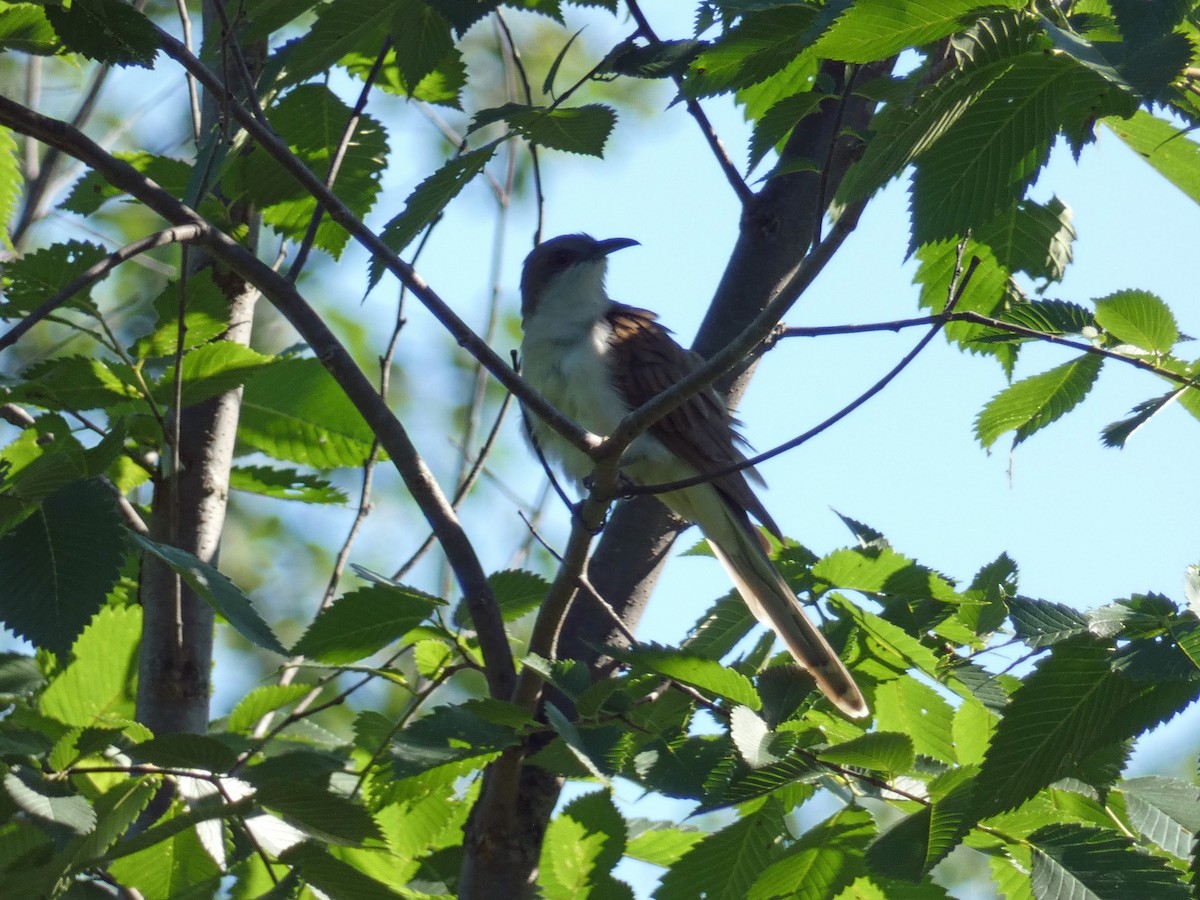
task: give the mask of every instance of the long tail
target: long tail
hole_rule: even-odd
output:
[[[719,499],[715,509],[709,497],[701,498],[693,496],[690,513],[704,512],[694,517],[707,538],[716,556],[728,573],[748,607],[758,620],[781,638],[796,661],[811,673],[822,692],[847,716],[860,719],[869,713],[862,694],[845,666],[822,634],[806,616],[798,599],[763,550],[758,533],[738,521]]]

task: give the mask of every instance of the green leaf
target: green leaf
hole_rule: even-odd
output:
[[[280,364],[275,357],[264,355],[240,344],[229,341],[216,341],[199,347],[182,358],[181,377],[182,404],[185,408],[245,385],[272,366]],[[173,365],[152,385],[152,393],[160,404],[169,405],[172,401],[176,371]]]
[[[48,782],[32,769],[15,765],[3,777],[4,786],[10,798],[20,810],[41,820],[65,827],[77,834],[88,834],[96,828],[96,813],[85,797],[71,792],[68,786]]]
[[[23,176],[17,154],[18,146],[10,129],[0,125],[0,224],[0,245],[16,256],[8,226],[14,219],[18,204],[22,196]],[[12,14],[37,17],[42,15],[40,8],[29,4],[15,4],[7,9],[0,10],[0,49],[4,48],[6,26],[14,25]],[[21,9],[29,9],[29,13],[20,13]]]
[[[666,868],[671,867],[693,847],[707,836],[705,832],[669,823],[632,820],[628,824],[628,839],[625,852],[625,856]]]
[[[375,85],[386,92],[428,103],[462,109],[461,95],[467,80],[466,68],[461,52],[456,48],[444,57],[435,69],[414,85],[409,85],[402,76],[395,49],[389,49],[376,76]],[[343,58],[342,63],[350,73],[365,81],[371,72],[375,71],[378,55],[376,51],[366,52],[355,51]]]
[[[907,49],[923,45],[962,30],[979,10],[978,0],[911,0],[902,4],[889,0],[858,0],[843,13],[816,43],[813,52],[823,58],[854,62],[869,62],[886,58]],[[1024,4],[1010,0],[1000,4],[1017,8]]]
[[[937,599],[951,601],[958,599],[954,589],[943,577],[888,547],[878,549],[848,548],[836,550],[816,563],[812,569],[813,576],[827,582],[833,587],[871,594]]]
[[[414,86],[435,70],[454,48],[454,41],[450,24],[437,10],[422,0],[398,0],[393,4],[394,14],[391,31],[397,64],[406,85]]]
[[[386,224],[380,238],[396,253],[403,251],[424,228],[436,220],[446,206],[481,172],[496,150],[498,142],[491,143],[451,158],[434,173],[422,181],[407,198],[404,210]],[[369,286],[373,288],[383,275],[384,268],[381,262],[373,257],[370,268]]]
[[[185,292],[184,333],[184,350],[191,350],[221,335],[229,328],[229,301],[215,281],[211,268],[190,274],[182,284],[176,280],[170,281],[153,303],[159,323],[155,330],[135,343],[133,353],[140,359],[176,355],[179,335],[178,316],[181,290]]]
[[[1102,123],[1172,184],[1194,201],[1200,204],[1200,147],[1183,129],[1143,111],[1137,111],[1131,118],[1109,117]]]
[[[539,606],[549,588],[549,583],[541,576],[525,570],[506,570],[489,574],[488,579],[503,619],[507,623],[516,621]],[[452,622],[457,626],[470,628],[471,620],[465,603],[461,602],[455,607]]]
[[[723,35],[694,59],[684,85],[685,92],[692,97],[709,96],[758,84],[786,67],[809,46],[811,39],[809,30],[816,16],[816,8],[807,4],[788,4],[771,8],[748,11],[741,19],[740,23]]]
[[[707,46],[705,42],[694,40],[661,40],[648,45],[641,45],[630,39],[618,44],[605,58],[603,72],[646,79],[677,77],[685,72],[693,59]],[[547,88],[543,93],[550,93]]]
[[[778,145],[792,130],[799,121],[816,110],[822,101],[829,96],[814,90],[782,99],[775,104],[756,122],[751,139],[747,167],[747,171],[753,171],[769,151]]]
[[[600,157],[616,120],[615,112],[609,107],[597,104],[567,108],[560,107],[552,108],[514,103],[509,103],[499,107],[481,110],[473,118],[469,134],[498,121],[506,121],[510,128],[534,144],[554,149]]]
[[[943,859],[962,840],[978,817],[974,810],[976,767],[970,766],[948,770],[929,784],[930,803],[891,825],[869,849],[867,856],[872,870],[906,881],[918,881]]]
[[[1151,352],[1161,354],[1168,354],[1180,337],[1175,318],[1169,307],[1158,297],[1148,292],[1133,290],[1123,290],[1097,300],[1095,317],[1097,324],[1121,341]]]
[[[1057,645],[1014,694],[998,726],[980,772],[979,804],[984,815],[1015,807],[1052,782],[1073,772],[1076,765],[1112,737],[1111,724],[1134,693],[1130,683],[1111,672],[1111,651],[1105,644],[1081,639]]]
[[[761,708],[761,701],[749,680],[738,672],[722,665],[717,661],[692,654],[650,644],[631,649],[606,648],[606,653],[619,661],[629,664],[638,671],[649,671],[757,710]]]
[[[317,7],[318,16],[309,33],[294,47],[287,47],[284,81],[288,84],[294,84],[326,71],[353,51],[362,52],[374,57],[379,51],[388,35],[399,5],[395,2],[378,2],[374,0],[335,0]]]
[[[876,689],[874,701],[876,724],[880,731],[901,733],[909,736],[916,753],[951,764],[958,761],[953,744],[953,708],[935,690],[911,677],[903,677],[880,684]]]
[[[312,692],[313,686],[309,684],[294,684],[285,685],[269,685],[258,687],[246,694],[229,715],[226,725],[227,730],[233,733],[250,733],[264,716],[281,708],[295,703]]]
[[[1089,633],[1089,622],[1084,616],[1064,604],[1018,596],[1005,599],[1017,636],[1032,648],[1046,647],[1067,639]]]
[[[0,10],[0,49],[40,55],[52,55],[60,45],[43,7],[32,3],[13,3]],[[0,221],[10,222],[12,209],[0,210]],[[19,186],[19,181],[6,183],[13,185],[14,189]]]
[[[879,645],[886,655],[890,654],[902,665],[916,668],[932,678],[937,678],[939,667],[938,660],[934,653],[917,639],[898,626],[874,614],[859,608],[837,594],[830,596],[830,606],[843,613],[859,625],[873,642]]]
[[[1101,430],[1101,442],[1108,447],[1123,448],[1134,435],[1155,416],[1173,403],[1186,395],[1189,389],[1179,388],[1158,397],[1138,403],[1131,411],[1132,415],[1124,419],[1111,423]]]
[[[805,833],[756,878],[746,896],[747,900],[770,900],[784,896],[801,900],[823,900],[836,896],[860,875],[865,873],[864,850],[876,834],[874,821],[866,810],[856,806],[848,806]]]
[[[128,756],[135,761],[170,768],[187,768],[222,774],[238,763],[239,753],[234,747],[214,736],[180,733],[165,733],[127,749]]]
[[[1014,446],[1067,413],[1083,400],[1094,384],[1102,364],[1102,358],[1094,354],[1085,354],[1073,360],[1010,385],[991,399],[977,417],[975,425],[976,436],[984,448],[990,448],[997,438],[1009,431],[1015,431]]]
[[[779,762],[781,758],[770,749],[775,737],[766,722],[747,707],[739,705],[733,708],[730,717],[730,735],[741,756],[748,766],[755,769]]]
[[[562,740],[575,759],[589,772],[607,787],[611,786],[608,776],[604,771],[590,755],[576,726],[552,703],[546,703],[546,720]]]
[[[1060,281],[1072,259],[1072,247],[1076,234],[1071,222],[1072,216],[1071,210],[1055,196],[1045,205],[1024,199],[972,234],[978,241],[991,247],[999,263],[1010,272],[1023,272],[1035,279],[1044,279],[1049,282]]]
[[[13,401],[33,404],[50,410],[77,411],[117,407],[142,396],[131,369],[121,363],[109,363],[93,357],[64,356],[51,358],[30,367],[22,374],[22,380],[9,394]]]
[[[1018,303],[1003,311],[998,317],[1004,321],[1051,335],[1078,334],[1095,327],[1095,319],[1091,311],[1079,305],[1059,300],[1036,300],[1025,303]]]
[[[299,472],[293,469],[281,469],[262,466],[237,466],[230,471],[230,485],[232,489],[282,500],[297,501],[312,504],[344,505],[348,499],[346,493],[325,479],[315,475]]]
[[[80,241],[68,241],[51,245],[5,263],[4,274],[6,281],[3,302],[0,306],[0,318],[17,318],[35,310],[72,281],[108,255],[107,251],[98,245]],[[90,308],[91,302],[89,288],[75,293],[67,304],[68,308]]]
[[[915,759],[913,740],[906,734],[884,731],[876,731],[829,747],[819,753],[819,757],[824,761],[888,773],[903,773],[912,767]]]
[[[184,161],[139,150],[113,153],[114,157],[124,162],[162,187],[173,196],[183,197],[192,173],[192,166]],[[126,192],[112,184],[95,171],[88,171],[74,186],[62,205],[64,209],[85,216],[92,216],[108,201],[115,198],[127,196]]]
[[[343,846],[357,846],[369,841],[382,840],[378,825],[368,811],[359,804],[320,785],[301,778],[290,779],[280,778],[257,784],[256,799],[265,807],[279,814],[287,821],[307,834],[321,841]],[[254,768],[246,771],[247,778],[254,782]]]
[[[96,480],[77,481],[51,495],[28,517],[0,540],[0,617],[13,632],[64,657],[91,618],[99,611],[116,581],[127,551],[123,531],[111,492]]]
[[[1200,832],[1200,790],[1193,784],[1176,779],[1153,775],[1123,780],[1119,788],[1125,799],[1126,815],[1131,825],[1143,836],[1176,857],[1187,859],[1190,855],[1195,833]]]
[[[395,777],[401,779],[410,778],[430,770],[453,764],[468,763],[467,770],[481,767],[507,747],[515,745],[518,739],[513,728],[488,721],[475,713],[478,701],[455,706],[440,706],[399,733],[392,743],[392,760]]]
[[[353,113],[326,85],[300,85],[267,110],[269,123],[293,152],[316,176],[326,180],[335,154]],[[261,206],[264,221],[284,237],[297,241],[304,236],[319,205],[313,195],[263,150],[257,149],[233,163],[242,169],[243,189]],[[388,150],[386,132],[377,119],[363,113],[347,146],[333,186],[337,196],[360,219],[372,209],[380,188]],[[316,230],[315,244],[338,258],[349,240],[349,232],[326,215]]]
[[[712,659],[720,659],[749,633],[757,622],[741,598],[732,592],[728,596],[720,600],[698,620],[682,647],[685,652]]]
[[[1011,59],[1006,70],[979,93],[944,135],[917,159],[912,187],[913,249],[931,241],[951,239],[983,226],[1019,200],[1045,162],[1054,139],[1072,111],[1082,108],[1115,113],[1115,105],[1105,98],[1116,89],[1084,67],[1062,54],[1027,53]]]
[[[137,666],[135,652],[141,637],[141,608],[136,606],[127,608],[103,607],[72,647],[72,661],[50,684],[40,698],[41,713],[68,725],[87,726],[99,721],[120,721],[132,719],[134,712],[132,682]]]
[[[223,873],[201,844],[194,828],[188,828],[146,848],[114,860],[109,865],[109,870],[120,883],[130,889],[136,889],[145,900],[178,900],[189,896],[188,891],[215,893]]]
[[[352,898],[356,900],[398,900],[402,895],[394,891],[385,884],[365,874],[357,868],[331,855],[329,851],[317,843],[305,842],[289,848],[278,856],[280,861],[297,869],[306,883],[333,898]]]
[[[709,835],[681,857],[678,862],[667,871],[654,895],[655,900],[694,900],[699,897],[721,900],[741,900],[774,858],[777,842],[786,831],[781,804],[776,800],[768,800],[760,808],[721,830]]]
[[[134,532],[129,532],[129,537],[140,549],[157,557],[180,575],[182,579],[237,631],[250,642],[262,648],[284,655],[288,652],[255,609],[247,596],[231,581],[214,567],[186,551],[169,545],[152,541]]]
[[[355,662],[371,655],[397,640],[430,616],[442,601],[413,589],[401,589],[379,584],[374,584],[344,594],[321,612],[292,650],[292,654],[308,657],[335,665]]]
[[[1036,896],[1048,900],[1063,900],[1067,898],[1094,897],[1104,900],[1123,900],[1132,896],[1185,899],[1191,896],[1181,873],[1172,869],[1164,859],[1141,852],[1130,842],[1112,830],[1073,824],[1051,824],[1033,833],[1028,840],[1033,846],[1031,883]]]
[[[324,469],[361,466],[370,453],[374,435],[358,411],[318,360],[310,358],[289,358],[261,370],[245,387],[238,436],[240,441],[277,459]]]
[[[632,892],[611,877],[611,870],[625,853],[626,839],[626,823],[606,790],[583,795],[568,803],[549,824],[541,850],[541,861],[539,867],[539,887],[546,900],[574,900],[579,897],[603,900],[625,896],[632,900]]]
[[[67,49],[101,63],[123,66],[134,65],[151,69],[157,52],[157,35],[152,24],[143,13],[120,0],[73,0],[70,7],[46,6],[45,13]]]

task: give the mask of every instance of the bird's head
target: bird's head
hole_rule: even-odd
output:
[[[597,240],[586,234],[570,234],[553,238],[537,246],[525,260],[521,282],[521,311],[523,320],[527,321],[535,313],[544,297],[552,295],[582,303],[590,299],[606,300],[603,285],[607,256],[614,251],[639,244],[636,240],[621,238]]]

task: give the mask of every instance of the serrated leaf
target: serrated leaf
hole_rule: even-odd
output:
[[[932,678],[937,678],[939,666],[937,656],[919,640],[896,625],[876,615],[858,607],[839,595],[830,595],[830,607],[842,612],[862,628],[864,632],[884,650],[894,656],[901,664],[915,668]]]
[[[532,106],[516,103],[509,103],[499,107],[482,110],[475,115],[470,130],[474,132],[487,125],[506,120],[509,127],[532,143],[554,149],[600,157],[608,137],[616,121],[616,114],[611,108],[597,104],[569,108]]]
[[[819,757],[824,761],[890,773],[902,773],[911,768],[915,760],[913,740],[906,734],[884,731],[877,731],[857,737],[845,742],[828,747],[819,753]]]
[[[757,769],[780,761],[780,757],[771,751],[771,747],[774,737],[766,722],[746,706],[738,705],[733,708],[730,715],[730,735],[742,758],[749,767]]]
[[[219,336],[228,329],[229,302],[221,288],[216,283],[211,269],[189,274],[183,282],[170,280],[153,303],[159,323],[153,332],[138,340],[133,347],[134,355],[140,359],[174,356],[177,351],[179,332],[178,315],[182,291],[185,308],[183,346],[186,352]]]
[[[1124,419],[1111,423],[1101,430],[1101,442],[1108,447],[1123,448],[1134,435],[1155,416],[1183,396],[1188,389],[1180,388],[1158,397],[1138,403],[1131,411],[1132,415]]]
[[[132,677],[136,667],[134,653],[141,636],[141,611],[139,606],[125,608],[103,607],[72,646],[72,661],[51,683],[40,697],[40,708],[42,713],[68,725],[88,726],[99,720],[127,720],[133,717]]]
[[[1180,336],[1174,316],[1169,307],[1158,297],[1148,292],[1133,290],[1123,290],[1096,300],[1096,323],[1121,341],[1154,353],[1168,354]]]
[[[909,736],[916,753],[951,764],[957,762],[953,741],[953,708],[933,689],[911,677],[903,677],[880,684],[876,689],[874,707],[877,728],[881,731],[898,732]]]
[[[866,870],[863,852],[875,835],[875,824],[867,810],[854,806],[848,806],[805,833],[759,875],[746,895],[747,900],[770,900],[784,896],[805,900],[823,900],[834,897]]]
[[[0,619],[17,634],[64,657],[85,626],[100,609],[116,580],[127,552],[123,531],[111,492],[96,480],[76,481],[51,495],[28,517],[0,540],[0,582],[5,586],[0,595]]]
[[[255,645],[286,656],[287,651],[256,610],[247,596],[226,576],[214,567],[188,552],[172,546],[152,541],[134,532],[128,532],[129,538],[141,549],[159,558],[172,569],[200,596],[240,634]]]
[[[489,574],[488,579],[503,619],[506,623],[515,621],[538,607],[546,595],[549,588],[549,582],[539,575],[525,570],[505,570]],[[455,625],[462,627],[469,627],[471,623],[466,604],[461,602],[455,608],[452,620]]]
[[[751,139],[747,167],[747,171],[753,171],[769,151],[782,141],[797,123],[806,116],[815,111],[823,100],[827,99],[827,95],[813,90],[779,100],[756,122]]]
[[[24,180],[17,154],[17,144],[10,129],[0,125],[0,224],[0,245],[15,256],[15,251],[9,231],[9,223],[13,221],[22,192]],[[22,17],[27,20],[45,16],[40,8],[30,4],[14,4],[0,11],[0,50],[6,46],[14,33],[15,17]]]
[[[731,650],[756,624],[754,617],[740,597],[732,594],[720,600],[697,621],[681,648],[686,652],[712,659],[719,659]]]
[[[382,882],[365,874],[357,868],[333,856],[326,848],[315,842],[303,842],[290,847],[279,855],[280,861],[297,869],[307,884],[332,898],[352,898],[356,900],[396,900],[400,895]]]
[[[633,820],[628,823],[629,835],[625,852],[626,856],[666,868],[670,867],[706,836],[705,832],[662,822],[648,822],[644,820]]]
[[[707,47],[706,42],[695,40],[662,40],[643,46],[631,39],[617,45],[605,58],[603,71],[625,76],[651,79],[681,76],[695,57]]]
[[[199,347],[183,356],[180,376],[183,407],[188,407],[247,384],[270,367],[280,363],[275,357],[262,354],[238,343],[227,341],[216,341]],[[152,393],[160,404],[167,405],[172,401],[177,370],[172,365],[152,386]]]
[[[553,703],[546,703],[546,720],[563,741],[569,750],[579,763],[605,786],[610,786],[609,777],[598,764],[590,756],[578,730]]]
[[[847,548],[836,550],[814,564],[812,571],[814,577],[827,581],[833,587],[873,594],[939,599],[948,601],[957,599],[953,587],[940,575],[888,547],[878,548]]]
[[[405,249],[425,227],[435,221],[442,211],[484,167],[495,152],[498,142],[494,142],[454,157],[420,183],[407,198],[404,210],[386,224],[380,236],[389,248],[398,253]],[[385,271],[381,263],[373,257],[370,268],[369,286],[374,288]]]
[[[353,111],[326,86],[313,84],[296,87],[266,111],[271,126],[287,144],[289,148],[317,177],[326,178]],[[305,234],[318,207],[317,199],[261,148],[234,162],[241,174],[243,190],[259,204],[265,222],[285,238],[300,240]],[[352,137],[347,144],[333,188],[338,197],[357,217],[364,217],[373,206],[379,192],[388,149],[386,132],[380,122],[370,115],[361,114]],[[326,215],[316,230],[315,244],[338,258],[349,240],[349,232]]]
[[[262,466],[235,466],[230,473],[230,489],[281,500],[298,501],[310,504],[344,505],[348,499],[346,493],[324,478],[292,469],[281,469]]]
[[[392,763],[396,778],[405,779],[439,767],[465,764],[464,771],[480,768],[507,747],[515,745],[518,739],[514,729],[487,721],[474,713],[472,702],[457,706],[441,706],[397,734],[392,743]]]
[[[849,62],[869,62],[886,58],[906,49],[923,45],[962,30],[979,7],[975,0],[914,0],[901,4],[888,0],[859,0],[850,6],[817,41],[813,52],[821,57]],[[1020,7],[1021,3],[1010,0],[997,5]]]
[[[761,709],[761,701],[749,680],[738,672],[723,666],[717,661],[688,653],[657,646],[650,644],[631,649],[607,648],[606,653],[619,661],[626,663],[638,670],[652,672],[749,707],[753,710]]]
[[[1126,839],[1114,831],[1074,824],[1052,824],[1035,832],[1028,838],[1033,847],[1031,883],[1036,896],[1045,900],[1065,900],[1069,898],[1094,897],[1100,900],[1121,900],[1133,896],[1186,899],[1191,895],[1180,874],[1171,868],[1164,859],[1140,852]]]
[[[1087,640],[1057,645],[1014,694],[997,729],[980,771],[980,806],[985,815],[1015,807],[1058,778],[1071,774],[1076,762],[1085,758],[1111,736],[1110,721],[1135,694],[1130,683],[1111,672],[1111,651],[1105,645]]]
[[[443,58],[434,70],[425,76],[416,85],[409,85],[402,76],[395,49],[389,49],[375,77],[375,85],[386,92],[428,103],[462,109],[461,95],[467,80],[466,67],[461,53],[456,47]],[[377,52],[365,52],[355,51],[343,58],[342,63],[350,73],[365,81],[371,73],[376,71]]]
[[[1004,433],[1014,430],[1014,445],[1019,444],[1030,436],[1063,416],[1083,400],[1094,384],[1102,365],[1102,358],[1094,354],[1085,354],[1073,360],[1010,385],[990,400],[977,417],[975,425],[976,436],[984,448],[989,448]]]
[[[771,8],[747,11],[738,24],[693,59],[684,87],[689,96],[702,97],[739,89],[760,83],[789,65],[811,44],[809,30],[816,16],[816,9],[805,4],[789,4]]]
[[[978,817],[974,812],[975,767],[969,766],[949,770],[931,782],[929,788],[931,802],[888,828],[868,850],[867,857],[873,871],[907,881],[919,881],[959,843]]]
[[[392,24],[397,7],[396,3],[381,3],[376,0],[336,0],[319,6],[317,19],[309,32],[295,48],[289,48],[286,58],[285,75],[286,83],[297,83],[327,70],[344,57],[355,51],[363,51],[374,56],[382,46]]]
[[[1035,300],[1030,302],[1016,304],[1001,313],[1000,318],[1004,321],[1040,332],[1053,335],[1070,334],[1081,334],[1086,329],[1095,327],[1095,320],[1092,312],[1079,305],[1059,300]]]
[[[174,196],[179,197],[184,195],[193,169],[187,162],[143,151],[115,152],[115,158],[127,163],[137,171],[149,178]],[[90,171],[76,182],[62,206],[69,211],[85,216],[93,215],[109,200],[127,195],[123,190],[113,185],[95,171]]]
[[[59,41],[45,14],[44,8],[32,3],[12,3],[0,10],[0,49],[43,55],[53,54],[59,46]],[[5,209],[0,216],[0,221],[10,222],[12,209]],[[17,188],[20,182],[6,182]]]
[[[450,23],[434,8],[422,0],[398,0],[393,4],[394,14],[391,31],[397,64],[406,85],[414,86],[436,69],[441,62],[455,48]]]
[[[197,837],[195,828],[189,828],[165,837],[154,845],[114,860],[108,865],[112,875],[127,887],[138,891],[145,900],[175,900],[186,896],[190,890],[216,892],[223,874],[221,870],[205,850]]]
[[[768,800],[759,810],[708,836],[685,854],[664,876],[653,896],[656,900],[694,900],[699,896],[712,900],[741,900],[772,859],[775,845],[785,831],[782,808],[778,801]]]
[[[1110,84],[1064,54],[1027,53],[1011,59],[1003,73],[979,92],[944,135],[917,159],[912,186],[912,249],[932,241],[951,239],[984,225],[1019,200],[1045,162],[1056,134],[1075,124],[1067,119],[1081,109],[1115,112],[1129,101]]]
[[[609,873],[625,852],[626,824],[607,792],[595,792],[579,797],[568,804],[549,824],[541,851],[539,886],[547,900],[574,900],[578,898],[592,898],[596,900],[626,896],[632,900],[632,893],[626,886],[623,891]]]
[[[157,52],[157,36],[153,25],[142,12],[119,0],[73,0],[70,7],[46,6],[46,14],[66,48],[98,62],[123,66],[133,65],[151,68]]]
[[[78,834],[88,834],[96,828],[96,813],[86,798],[72,792],[66,786],[49,784],[33,770],[22,766],[15,766],[4,775],[4,786],[11,800],[23,811],[44,821],[65,827]]]
[[[1139,110],[1131,118],[1113,117],[1103,119],[1103,124],[1172,184],[1195,202],[1200,203],[1200,146],[1176,125]]]
[[[4,271],[6,282],[0,316],[4,318],[17,318],[35,310],[72,281],[108,255],[106,250],[98,245],[80,241],[68,241],[54,244],[24,255],[16,260],[6,261]],[[84,289],[73,295],[67,306],[71,308],[89,308],[90,302],[90,289]]]
[[[438,599],[412,589],[405,590],[384,585],[374,584],[344,594],[321,612],[292,650],[292,654],[308,657],[332,664],[347,664],[368,657],[400,638],[430,616],[441,603]]]
[[[280,361],[260,371],[248,383],[244,392],[238,434],[240,441],[275,458],[323,469],[360,466],[370,453],[374,436],[362,416],[318,360],[310,358],[293,358]]]
[[[1018,596],[1005,599],[1017,636],[1032,648],[1045,647],[1089,632],[1089,621],[1082,615],[1064,604]]]
[[[298,701],[313,691],[313,686],[309,684],[290,684],[288,685],[269,685],[258,687],[246,694],[229,715],[226,725],[227,730],[234,733],[249,733],[265,715]]]
[[[279,814],[287,821],[307,834],[322,841],[345,846],[357,846],[369,841],[379,841],[382,837],[378,825],[369,812],[361,805],[320,785],[301,779],[275,779],[257,785],[256,798],[263,806]],[[245,773],[251,779],[253,769]]]
[[[1131,825],[1142,835],[1176,857],[1184,859],[1189,857],[1195,834],[1200,831],[1200,790],[1194,785],[1177,779],[1160,776],[1145,776],[1120,782],[1120,791],[1125,797],[1126,814]]]

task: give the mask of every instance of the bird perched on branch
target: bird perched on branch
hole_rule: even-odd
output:
[[[556,237],[535,248],[526,259],[521,282],[523,331],[521,372],[531,386],[570,418],[600,437],[611,434],[625,415],[686,376],[700,361],[676,342],[650,311],[612,302],[604,288],[608,254],[638,242],[625,238],[598,240],[582,233]],[[751,522],[751,516],[780,540],[781,532],[752,490],[746,477],[759,478],[751,468],[657,496],[674,512],[698,525],[753,615],[782,639],[796,661],[810,672],[823,692],[843,713],[856,718],[868,715],[864,698],[842,661],[803,611],[797,598],[768,557],[766,541]],[[746,459],[734,444],[737,438],[727,406],[714,391],[705,389],[653,424],[630,445],[621,460],[622,473],[638,484],[664,484],[711,472]],[[532,438],[573,477],[580,480],[592,473],[592,461],[542,421],[531,416]]]

